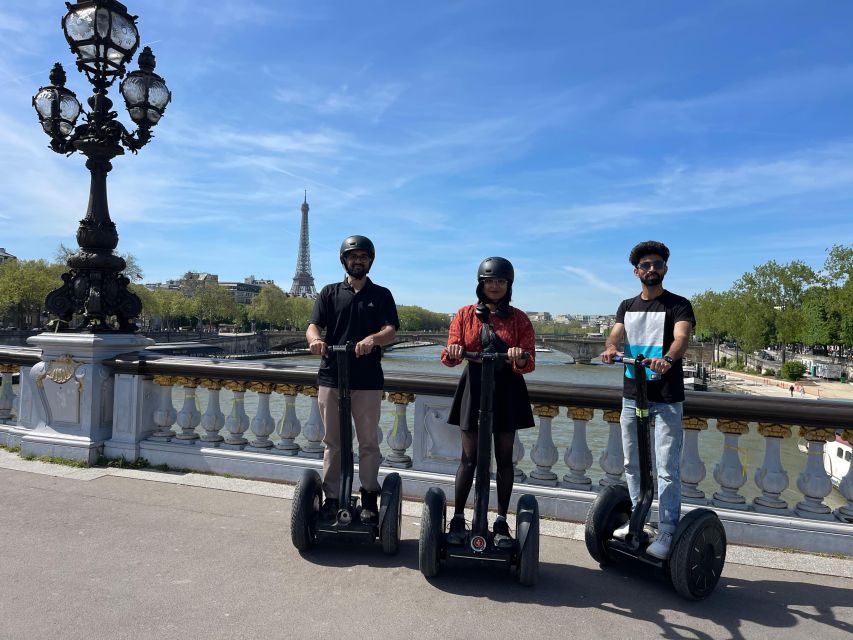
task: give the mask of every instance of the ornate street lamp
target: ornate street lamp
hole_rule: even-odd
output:
[[[74,93],[65,88],[66,76],[61,64],[55,63],[50,75],[50,85],[39,89],[33,100],[42,128],[51,138],[50,147],[57,153],[69,154],[79,152],[86,156],[91,176],[88,210],[77,231],[78,251],[68,258],[69,271],[62,275],[64,285],[48,294],[46,308],[59,317],[61,325],[69,327],[75,314],[82,319],[74,329],[93,332],[111,331],[134,332],[138,329],[133,321],[142,309],[140,298],[128,290],[129,279],[120,274],[127,264],[113,252],[118,243],[118,234],[109,214],[105,177],[112,167],[110,160],[127,149],[135,153],[152,138],[151,128],[158,123],[172,97],[163,79],[154,72],[156,58],[147,46],[139,56],[139,70],[129,73],[120,86],[129,113],[138,128],[131,134],[118,119],[106,92],[116,79],[125,77],[125,66],[132,58],[139,45],[136,16],[131,16],[124,5],[115,0],[84,0],[75,4],[65,3],[69,11],[62,20],[63,31],[72,51],[77,57],[76,64],[93,86],[95,92],[87,101],[90,111],[84,113],[85,123],[74,126],[82,108]]]

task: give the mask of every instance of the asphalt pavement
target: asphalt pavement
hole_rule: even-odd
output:
[[[401,549],[397,557],[384,556],[380,546],[323,545],[302,556],[290,544],[289,526],[292,486],[201,475],[113,469],[77,469],[24,460],[0,450],[2,505],[0,520],[0,638],[116,639],[315,638],[337,637],[378,638],[591,638],[598,639],[673,638],[708,639],[850,638],[853,631],[853,560],[732,546],[720,585],[707,601],[691,602],[681,599],[665,581],[627,564],[602,569],[588,555],[577,525],[543,520],[539,583],[532,589],[518,585],[507,572],[493,568],[448,567],[436,579],[426,580],[417,569],[418,503],[406,503]]]

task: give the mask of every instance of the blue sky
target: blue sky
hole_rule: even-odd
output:
[[[709,288],[721,290],[758,263],[796,258],[819,267],[830,244],[853,242],[853,3],[769,1],[628,3],[467,1],[430,3],[225,0],[181,0],[129,0],[144,44],[150,44],[174,97],[150,144],[139,153],[116,158],[109,178],[110,208],[120,234],[119,251],[136,254],[148,281],[166,280],[191,269],[219,273],[220,279],[271,278],[288,290],[294,275],[303,189],[308,189],[313,273],[318,287],[342,277],[337,254],[341,239],[354,232],[370,236],[378,247],[373,279],[391,288],[398,302],[449,311],[472,301],[477,264],[488,255],[504,255],[516,265],[515,304],[523,309],[568,313],[610,313],[638,288],[626,256],[632,244],[645,239],[662,239],[673,251],[666,287],[687,296]],[[21,258],[50,257],[61,241],[70,246],[88,198],[88,176],[82,156],[66,158],[50,152],[29,100],[59,60],[81,102],[90,95],[59,27],[65,4],[57,0],[7,0],[0,8],[0,245]],[[111,93],[124,123],[131,124],[116,89]]]

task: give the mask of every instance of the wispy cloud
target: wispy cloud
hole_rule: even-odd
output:
[[[587,269],[565,265],[561,268],[566,272],[574,276],[593,288],[604,292],[616,294],[620,296],[626,296],[626,291],[602,279]]]

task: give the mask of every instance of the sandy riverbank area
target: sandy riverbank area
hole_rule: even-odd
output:
[[[718,369],[718,373],[725,373],[726,379],[723,384],[731,391],[749,394],[776,397],[791,397],[789,386],[799,384],[774,378]],[[805,393],[801,395],[797,390],[793,396],[808,399],[829,399],[853,401],[853,384],[807,377],[800,381]]]

